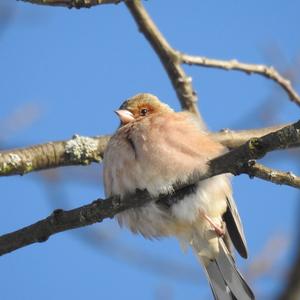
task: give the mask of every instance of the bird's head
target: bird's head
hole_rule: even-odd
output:
[[[145,93],[141,93],[143,94],[138,94],[131,98],[123,102],[119,109],[115,111],[121,121],[121,126],[122,126],[139,119],[145,118],[156,113],[171,112],[173,111],[168,105],[163,103],[155,96],[151,94]]]

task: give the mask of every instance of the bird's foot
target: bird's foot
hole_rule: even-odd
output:
[[[213,228],[219,237],[223,237],[225,235],[225,231],[223,227],[221,226],[220,226],[213,221],[209,216],[204,213],[201,213],[201,214],[205,220],[207,220],[209,223]]]

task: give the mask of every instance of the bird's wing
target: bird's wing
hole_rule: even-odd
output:
[[[238,252],[242,257],[246,258],[248,257],[248,253],[246,239],[244,233],[243,228],[236,204],[232,196],[228,195],[230,196],[227,196],[227,209],[223,216],[223,220],[225,221],[228,233],[233,244]]]

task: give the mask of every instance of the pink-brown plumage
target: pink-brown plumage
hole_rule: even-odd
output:
[[[205,173],[208,167],[207,162],[211,159],[227,151],[223,146],[212,139],[200,126],[196,119],[187,112],[176,113],[168,106],[162,103],[154,96],[150,94],[139,94],[124,103],[117,112],[121,120],[121,125],[110,141],[104,155],[104,183],[107,196],[118,195],[123,196],[132,193],[137,189],[147,189],[150,194],[156,196],[162,193],[173,193],[175,183],[185,182],[196,173]],[[211,261],[218,262],[218,257],[225,251],[228,257],[230,254],[213,225],[217,227],[223,227],[224,222],[223,218],[228,212],[228,206],[234,206],[230,213],[234,218],[234,224],[237,230],[237,241],[245,243],[242,226],[231,194],[231,188],[228,175],[220,175],[198,183],[194,192],[186,195],[182,200],[178,201],[167,208],[155,202],[150,203],[142,207],[128,210],[117,215],[119,223],[128,227],[135,233],[140,233],[144,236],[150,238],[165,236],[176,236],[181,243],[192,246],[202,264],[204,264],[209,276],[219,276],[214,269],[210,270]],[[215,288],[210,277],[215,297],[219,299]],[[244,299],[252,299],[251,296]]]

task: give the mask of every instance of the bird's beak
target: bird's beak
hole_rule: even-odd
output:
[[[120,120],[123,125],[130,123],[130,122],[134,121],[134,117],[132,113],[130,111],[123,109],[119,110],[116,110],[115,112],[118,116]]]

